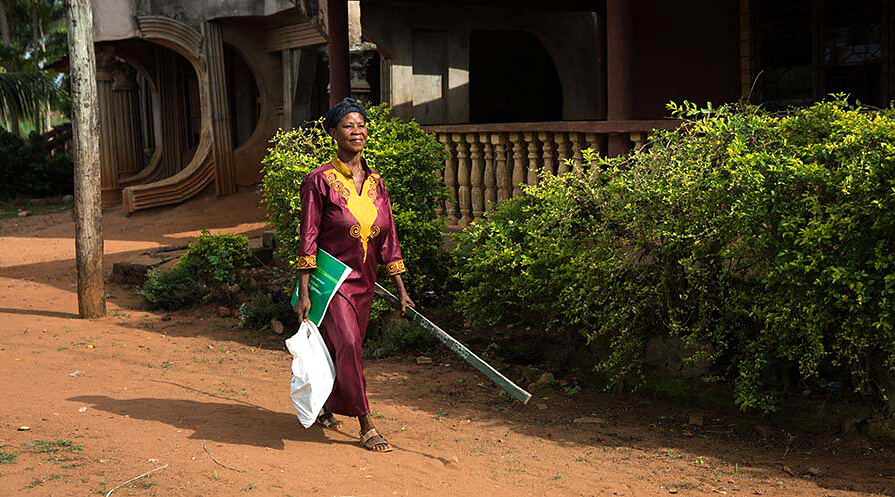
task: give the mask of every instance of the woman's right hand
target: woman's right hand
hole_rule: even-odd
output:
[[[307,321],[311,307],[311,303],[308,295],[303,293],[299,297],[294,308],[294,310],[299,318],[301,322]]]

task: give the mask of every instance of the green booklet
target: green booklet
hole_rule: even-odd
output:
[[[352,271],[349,267],[322,249],[318,249],[317,256],[317,267],[311,274],[309,282],[309,295],[311,306],[308,320],[319,327],[332,299],[341,285]],[[291,302],[293,309],[297,303],[299,292],[299,285],[296,285]]]

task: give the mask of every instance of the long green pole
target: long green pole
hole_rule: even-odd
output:
[[[525,404],[530,400],[531,394],[521,388],[475,354],[460,342],[455,339],[413,308],[407,308],[407,315],[410,319],[424,329],[432,334],[447,347],[486,376],[493,382],[505,390],[509,395]],[[384,298],[393,305],[400,306],[400,302],[393,294],[377,283],[375,290],[376,294]]]

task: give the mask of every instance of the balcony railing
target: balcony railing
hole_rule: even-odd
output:
[[[675,120],[652,120],[648,121],[609,121],[520,123],[475,125],[441,125],[424,127],[427,131],[435,133],[447,152],[443,180],[448,189],[449,198],[439,210],[445,215],[449,226],[461,228],[478,219],[498,201],[522,194],[522,185],[535,185],[541,172],[559,174],[583,168],[582,150],[590,148],[603,155],[607,153],[609,135],[621,135],[628,138],[635,149],[644,145],[650,130],[676,128],[680,122]]]

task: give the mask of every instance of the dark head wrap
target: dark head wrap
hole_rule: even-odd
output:
[[[326,130],[335,128],[344,116],[352,112],[356,112],[362,115],[365,121],[368,119],[366,111],[362,104],[357,100],[350,98],[345,98],[333,106],[327,113],[324,120],[324,126]]]

